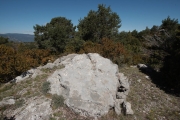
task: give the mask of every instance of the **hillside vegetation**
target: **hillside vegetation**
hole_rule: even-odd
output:
[[[21,42],[34,42],[34,35],[28,34],[12,33],[8,33],[4,34],[0,34],[0,36],[7,38],[12,41]]]
[[[140,117],[150,119],[156,118],[159,119],[164,119],[163,117],[170,119],[175,119],[179,118],[178,108],[170,109],[174,106],[179,106],[178,101],[179,98],[173,97],[176,96],[180,96],[180,76],[179,72],[180,68],[180,25],[177,19],[173,19],[169,16],[163,20],[161,25],[150,28],[146,27],[146,29],[139,32],[135,30],[127,32],[123,31],[118,33],[118,30],[121,26],[121,20],[119,15],[111,10],[111,8],[103,5],[98,5],[97,11],[91,10],[89,12],[84,18],[80,19],[78,25],[74,26],[70,20],[64,17],[58,17],[52,18],[50,22],[43,26],[36,24],[34,27],[34,32],[35,42],[24,43],[20,43],[9,41],[8,38],[0,37],[0,82],[1,86],[10,81],[27,70],[47,63],[54,60],[58,57],[73,53],[83,54],[81,53],[98,53],[104,57],[109,58],[121,68],[125,66],[136,65],[139,63],[143,63],[151,66],[154,72],[150,76],[153,81],[147,81],[141,78],[136,78],[141,80],[140,84],[136,79],[132,81],[132,92],[129,99],[136,102],[134,109],[140,108],[139,113],[135,113],[136,117]],[[131,73],[133,68],[128,69],[124,69],[126,74],[133,78],[134,77],[142,76],[139,72]],[[169,97],[164,92],[168,93],[174,96]],[[13,85],[8,87],[15,89]],[[139,99],[147,100],[146,102]],[[149,100],[155,101],[151,103]],[[164,106],[162,109],[160,105]],[[167,106],[164,104],[167,103]]]
[[[38,24],[34,26],[35,43],[22,43],[8,42],[7,38],[0,37],[0,56],[1,63],[0,74],[0,82],[7,82],[28,69],[32,67],[35,67],[41,64],[47,63],[47,60],[53,60],[52,55],[60,55],[60,56],[72,53],[89,53],[89,52],[102,54],[101,55],[110,59],[115,63],[121,66],[125,64],[128,65],[134,65],[138,63],[144,63],[149,65],[153,67],[154,69],[159,71],[159,75],[163,77],[158,81],[159,85],[165,87],[175,93],[180,93],[180,74],[178,73],[180,66],[179,62],[180,60],[180,26],[177,19],[171,19],[169,16],[163,20],[161,25],[150,28],[146,27],[146,29],[139,32],[135,30],[127,32],[123,31],[118,33],[118,30],[121,26],[121,20],[117,13],[113,12],[110,7],[106,7],[105,5],[98,5],[98,11],[90,10],[86,17],[79,20],[79,24],[74,27],[70,20],[69,20],[64,17],[57,17],[53,18],[50,22],[43,26],[39,25]],[[74,30],[78,27],[78,31]]]
[[[132,104],[132,108],[134,112],[134,115],[123,115],[125,114],[117,115],[112,108],[109,113],[97,119],[100,120],[179,120],[180,116],[180,98],[166,93],[161,89],[154,84],[152,78],[146,78],[147,74],[140,72],[138,68],[134,66],[128,67],[123,66],[119,68],[119,71],[123,73],[128,77],[130,85],[130,91],[127,97],[127,101],[128,101]],[[64,100],[61,96],[53,95],[49,94],[48,92],[50,88],[49,83],[46,79],[53,74],[55,70],[61,69],[64,67],[62,66],[57,67],[44,69],[40,69],[42,73],[34,78],[27,78],[26,80],[16,83],[8,83],[0,86],[0,102],[4,98],[8,99],[12,98],[15,100],[15,104],[9,105],[0,105],[0,120],[2,120],[7,115],[9,119],[13,115],[17,115],[26,108],[28,104],[34,103],[32,104],[38,105],[44,102],[50,101],[52,109],[53,110],[49,120],[62,120],[60,119],[69,120],[94,120],[90,117],[83,117],[75,113],[63,104]],[[39,100],[41,102],[37,104],[34,102]],[[28,109],[32,112],[32,107]]]

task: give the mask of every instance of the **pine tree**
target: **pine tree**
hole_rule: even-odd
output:
[[[51,19],[50,23],[48,23],[44,26],[42,26],[38,25],[34,26],[35,33],[34,31],[35,38],[35,42],[36,41],[39,47],[39,48],[50,49],[57,51],[61,53],[63,52],[68,41],[74,36],[75,28],[71,22],[71,20],[69,20],[64,17],[58,17]]]
[[[113,13],[110,7],[105,8],[107,7],[106,6],[102,4],[103,5],[98,5],[98,10],[96,11],[90,10],[87,16],[82,19],[79,20],[79,25],[77,26],[79,31],[80,36],[84,41],[90,40],[94,42],[100,42],[101,39],[106,37],[107,38],[111,38],[118,34],[118,30],[121,26],[121,21],[118,15],[114,12]]]

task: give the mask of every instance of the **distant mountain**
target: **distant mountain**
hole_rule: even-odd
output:
[[[28,42],[34,42],[34,35],[27,34],[15,33],[8,33],[4,34],[0,34],[0,36],[5,37],[10,39],[8,40],[15,41]]]

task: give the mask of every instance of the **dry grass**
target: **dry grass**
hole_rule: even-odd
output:
[[[29,78],[25,80],[18,83],[8,83],[0,86],[0,100],[2,100],[4,98],[9,97],[14,98],[16,102],[15,103],[14,105],[5,105],[0,107],[0,114],[2,117],[3,112],[6,111],[16,108],[24,106],[23,105],[29,98],[37,96],[43,96],[43,94],[40,88],[41,88],[42,85],[46,80],[48,76],[48,74],[44,74],[37,76],[35,79]]]
[[[132,108],[134,111],[134,115],[131,115],[133,116],[127,119],[129,120],[133,119],[142,120],[179,120],[180,118],[180,98],[166,93],[162,90],[160,88],[156,87],[156,84],[152,83],[151,79],[149,79],[145,78],[146,74],[142,73],[135,67],[127,67],[119,69],[121,70],[119,71],[122,72],[129,78],[130,86],[130,92],[127,98],[127,102],[128,101],[132,104]]]
[[[54,97],[53,95],[46,93],[47,91],[42,90],[43,83],[44,83],[48,82],[46,80],[50,74],[51,75],[56,69],[60,69],[64,67],[63,66],[59,66],[52,69],[46,69],[48,70],[43,69],[43,72],[46,74],[42,74],[38,76],[34,79],[27,79],[18,83],[13,84],[11,83],[5,84],[1,86],[0,87],[0,100],[3,100],[1,99],[11,96],[13,99],[14,97],[16,101],[14,105],[5,105],[0,107],[0,118],[2,118],[6,116],[6,111],[10,111],[15,108],[22,107],[26,102],[29,99],[36,96],[40,97],[43,96],[47,98],[52,99],[53,114],[50,116],[50,120],[77,120],[75,119],[79,120],[79,119],[83,120],[90,119],[78,115],[65,106],[63,106],[63,98],[59,97]],[[47,88],[46,84],[44,87]],[[47,94],[44,94],[45,93]]]
[[[134,115],[116,115],[114,111],[112,110],[106,115],[100,118],[100,120],[180,120],[180,98],[166,93],[162,90],[157,87],[156,86],[150,79],[145,78],[146,74],[143,73],[138,70],[138,68],[134,67],[122,67],[121,69],[120,67],[120,72],[124,73],[129,79],[130,85],[130,92],[128,96],[127,97],[127,101],[131,103],[133,111],[134,111]]]

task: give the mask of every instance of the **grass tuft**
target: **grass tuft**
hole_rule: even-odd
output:
[[[41,88],[41,91],[44,93],[42,94],[47,94],[47,93],[50,89],[50,82],[46,81],[47,82],[44,82]]]
[[[14,105],[15,109],[20,108],[18,107],[22,107],[25,102],[25,100],[24,99],[20,99],[16,101]]]
[[[57,109],[57,108],[65,106],[64,105],[64,100],[65,100],[63,96],[59,95],[55,95],[57,94],[53,95],[52,99],[52,103],[51,103],[53,108]]]

